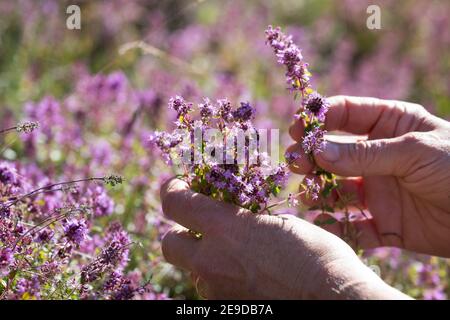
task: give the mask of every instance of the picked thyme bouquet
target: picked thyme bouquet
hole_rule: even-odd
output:
[[[169,107],[177,112],[176,130],[172,132],[154,132],[150,139],[162,152],[163,156],[170,165],[176,161],[183,169],[183,173],[179,177],[185,180],[194,191],[207,195],[215,199],[231,203],[250,210],[255,213],[264,212],[270,213],[270,209],[273,205],[269,204],[271,197],[279,194],[287,178],[286,163],[276,163],[268,155],[265,143],[267,139],[267,130],[257,130],[252,123],[256,110],[247,102],[241,102],[239,107],[234,106],[226,99],[221,99],[213,103],[207,97],[195,109],[193,103],[185,101],[183,97],[177,96],[169,100]]]

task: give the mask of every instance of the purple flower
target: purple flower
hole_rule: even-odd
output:
[[[124,257],[128,255],[128,250],[127,248],[130,243],[129,242],[124,244],[120,239],[113,239],[108,245],[104,247],[100,255],[94,260],[90,264],[86,265],[82,268],[81,275],[81,280],[83,284],[95,281],[105,273],[109,271],[114,271],[116,267],[124,261]]]
[[[18,184],[19,180],[18,174],[15,168],[13,167],[9,164],[5,162],[1,162],[0,165],[0,183],[4,184],[5,185],[14,185]]]
[[[292,194],[291,193],[288,196],[287,200],[288,206],[289,207],[293,207],[298,206],[299,202],[297,198]]]
[[[87,228],[86,221],[83,219],[78,220],[76,219],[71,219],[64,223],[63,228],[65,237],[71,242],[77,245],[81,244],[81,242],[83,242],[87,235]]]
[[[282,164],[275,168],[274,173],[269,176],[272,181],[277,185],[279,186],[283,186],[286,182],[288,177],[288,173],[284,164]]]
[[[317,154],[322,151],[324,146],[325,146],[326,141],[324,139],[324,133],[325,135],[326,131],[316,127],[306,133],[303,139],[302,143],[302,147],[305,153],[308,154]]]
[[[18,298],[22,298],[23,294],[27,293],[32,297],[39,298],[40,294],[40,290],[41,286],[39,281],[39,277],[36,275],[37,276],[32,276],[31,279],[22,278],[18,279],[15,290],[16,295],[17,294]]]
[[[305,100],[303,102],[306,114],[310,117],[316,117],[318,121],[323,122],[325,121],[325,116],[329,108],[329,103],[326,98],[322,97],[321,95],[316,92],[312,92],[314,93],[309,94]]]
[[[288,42],[289,38],[288,40],[281,31],[280,27],[273,28],[273,26],[269,25],[265,32],[266,36],[266,43],[270,44],[276,51],[283,50],[286,46],[286,44],[290,45],[290,43]]]
[[[113,151],[110,144],[107,140],[102,139],[95,142],[90,145],[90,151],[92,159],[94,163],[100,166],[108,166],[111,162],[112,155]]]
[[[288,164],[292,164],[293,163],[302,156],[299,153],[295,152],[286,152],[285,155],[285,159]]]
[[[126,100],[128,79],[124,73],[119,71],[120,72],[114,72],[108,75],[100,74],[92,75],[84,74],[78,84],[78,91],[79,95],[86,99],[91,104],[102,105],[104,106],[109,103],[120,103]]]
[[[246,122],[251,120],[254,118],[255,112],[254,108],[247,102],[241,102],[241,106],[234,111],[233,114],[233,118],[237,121],[242,122]]]
[[[61,271],[60,269],[61,265],[61,262],[59,261],[54,260],[52,261],[45,261],[43,265],[40,268],[40,270],[44,276],[48,277],[52,277],[54,276]]]
[[[303,93],[309,85],[309,73],[307,69],[307,64],[303,61],[303,57],[299,48],[293,42],[291,36],[286,36],[279,27],[275,28],[269,26],[265,33],[266,33],[266,41],[273,49],[278,59],[278,63],[285,65],[286,69],[286,82],[290,85],[292,90],[299,90]]]
[[[232,115],[232,107],[230,101],[227,99],[219,99],[218,101],[217,99],[218,111],[218,116],[226,122],[229,122],[233,120]]]
[[[297,66],[298,64],[302,62],[303,57],[299,48],[295,46],[291,45],[291,46],[277,52],[278,62],[281,64],[285,64],[289,71],[290,70],[294,70]]]
[[[127,80],[126,75],[121,72],[114,72],[107,76],[105,83],[106,87],[106,89],[110,90],[112,92],[117,92],[125,87]]]
[[[216,111],[215,107],[211,104],[209,99],[208,98],[204,98],[204,102],[201,104],[199,104],[200,115],[203,123],[205,124],[208,123],[211,117],[215,116],[216,112]]]
[[[4,219],[5,218],[9,218],[11,214],[11,208],[6,205],[2,204],[0,204],[0,218]]]
[[[318,199],[321,188],[319,184],[312,178],[305,178],[305,183],[304,187],[306,196],[313,200],[317,200]]]
[[[64,126],[65,122],[66,122],[63,116],[60,104],[55,98],[49,96],[44,98],[36,104],[31,103],[27,103],[25,107],[25,112],[28,118],[38,121],[41,125],[41,129],[38,131],[45,135],[47,139],[52,139],[56,135],[61,133],[56,133],[52,126],[54,125],[58,125]],[[26,139],[31,139],[36,132],[33,132],[33,134],[26,137]]]
[[[0,162],[0,186],[4,185],[3,188],[0,188],[0,197],[1,195],[5,196],[14,195],[20,192],[24,183],[24,178],[17,172],[16,168],[12,163],[4,162]],[[0,204],[0,216],[9,212],[6,207]]]
[[[129,276],[125,276],[118,272],[112,272],[109,277],[104,286],[105,291],[109,293],[112,299],[117,300],[130,300],[134,298],[137,294],[143,294],[149,290],[144,286],[140,286],[133,278]]]
[[[423,294],[423,299],[426,300],[445,300],[447,299],[447,295],[445,293],[443,288],[441,287],[437,288],[431,289],[426,289]]]
[[[126,266],[128,262],[129,246],[132,242],[127,232],[123,228],[119,221],[115,221],[110,224],[107,230],[106,235],[107,240],[112,243],[117,242],[120,247],[117,265],[118,270],[122,270]]]
[[[193,104],[189,102],[186,102],[183,97],[179,96],[175,96],[174,98],[170,98],[169,103],[169,108],[170,108],[176,111],[178,117],[187,115],[192,109]]]
[[[113,213],[114,207],[114,202],[106,193],[105,189],[101,186],[97,186],[93,189],[88,189],[87,194],[89,201],[89,203],[91,206],[95,217],[107,216]]]
[[[178,145],[183,141],[183,137],[175,133],[171,133],[155,131],[150,136],[149,141],[151,145],[156,145],[161,151],[166,162],[166,163],[170,164],[171,162],[170,153],[172,149]]]
[[[49,242],[54,235],[54,232],[51,230],[43,229],[45,230],[40,231],[37,236],[36,238],[36,242],[40,243],[44,243]]]
[[[13,254],[12,250],[9,248],[1,248],[0,251],[0,272],[2,269],[6,269],[13,264],[15,260]]]

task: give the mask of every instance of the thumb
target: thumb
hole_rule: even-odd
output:
[[[339,143],[328,141],[321,152],[315,156],[316,161],[319,166],[326,170],[342,176],[363,176],[386,175],[394,175],[399,176],[403,175],[408,168],[407,164],[413,159],[412,155],[417,153],[412,148],[413,144],[408,143],[408,135],[390,139],[364,140],[353,143]]]

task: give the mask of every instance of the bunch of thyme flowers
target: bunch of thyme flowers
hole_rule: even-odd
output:
[[[177,113],[176,129],[172,132],[154,132],[149,140],[158,147],[169,164],[179,163],[184,170],[180,177],[186,181],[194,191],[207,195],[215,199],[231,203],[250,210],[254,213],[271,212],[269,202],[272,196],[277,196],[281,190],[287,178],[286,163],[274,162],[264,150],[263,143],[268,131],[256,129],[252,123],[256,110],[247,102],[241,102],[239,107],[235,107],[226,99],[221,99],[213,103],[207,97],[195,109],[193,103],[185,101],[183,97],[177,96],[169,100],[169,107]]]

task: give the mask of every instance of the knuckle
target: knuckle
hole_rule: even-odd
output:
[[[422,143],[424,138],[422,134],[418,132],[412,132],[405,134],[403,138],[403,142],[408,145],[414,145],[414,146],[418,145]]]
[[[373,161],[373,152],[371,152],[371,148],[369,146],[368,142],[364,140],[360,141],[357,141],[353,146],[349,148],[349,157],[354,164],[359,165],[361,170],[364,170],[364,167],[368,165],[369,163]]]
[[[201,195],[199,194],[195,194],[191,196],[188,202],[189,204],[189,210],[190,210],[195,213],[201,212],[205,211],[209,209],[209,203],[203,199],[201,199]]]
[[[419,114],[429,113],[428,112],[426,109],[426,108],[419,104],[415,103],[411,103],[411,105],[412,109],[418,113]]]
[[[342,95],[335,95],[331,97],[329,97],[329,101],[330,100],[333,102],[345,103],[346,101],[347,99],[348,101],[348,96]]]

